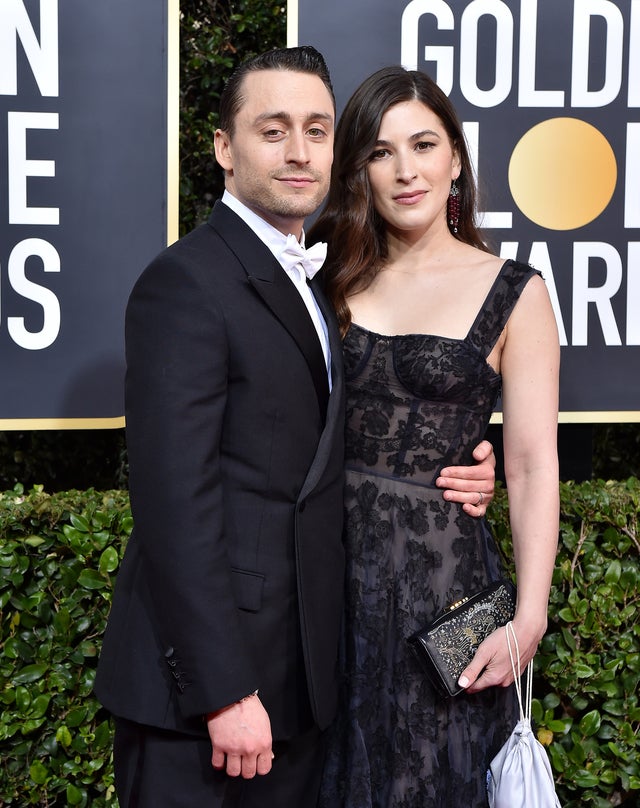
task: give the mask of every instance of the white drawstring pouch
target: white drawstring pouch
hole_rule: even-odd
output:
[[[520,712],[520,718],[509,738],[491,762],[487,775],[488,800],[490,808],[561,808],[555,789],[551,766],[545,749],[532,733],[531,718],[533,665],[532,660],[527,667],[524,706],[523,704],[519,652],[516,635],[512,623],[508,623],[505,628]],[[516,664],[512,648],[512,640],[515,646]]]

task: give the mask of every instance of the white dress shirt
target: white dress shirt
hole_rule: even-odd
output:
[[[221,201],[237,214],[252,230],[261,241],[265,244],[280,263],[280,256],[287,244],[287,237],[242,203],[227,190],[225,190]],[[324,355],[330,391],[332,386],[331,375],[331,354],[326,323],[310,287],[307,282],[307,277],[301,265],[297,265],[289,270],[282,267],[297,289],[307,309],[317,333]],[[301,246],[304,247],[304,230],[302,234]]]

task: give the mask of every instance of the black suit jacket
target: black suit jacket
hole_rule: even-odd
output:
[[[319,340],[299,294],[269,250],[234,212],[217,202],[209,221],[161,253],[144,272],[132,292],[126,315],[126,419],[134,529],[119,573],[95,685],[97,696],[115,715],[142,723],[189,732],[205,732],[202,715],[229,704],[259,688],[276,738],[292,737],[314,722],[323,729],[332,719],[336,704],[337,650],[342,607],[344,562],[341,538],[342,516],[344,401],[341,345],[334,317],[315,279],[312,286],[329,328],[333,387],[330,398]]]

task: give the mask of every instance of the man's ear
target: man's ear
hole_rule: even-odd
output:
[[[216,160],[225,172],[232,170],[233,166],[231,143],[231,139],[228,132],[220,129],[216,129],[214,137],[214,147]]]

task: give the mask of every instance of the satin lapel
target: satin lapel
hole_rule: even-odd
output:
[[[325,427],[321,436],[317,451],[306,478],[300,494],[300,499],[305,498],[317,484],[332,454],[336,451],[336,447],[343,445],[345,410],[345,394],[343,360],[343,346],[333,309],[323,293],[320,280],[316,277],[311,283],[314,294],[327,323],[332,360],[332,388],[328,406]]]
[[[321,414],[325,417],[329,395],[329,390],[325,360],[317,333],[304,303],[293,283],[269,250],[243,221],[225,205],[219,202],[215,206],[208,223],[218,232],[235,254],[247,273],[249,282],[293,338],[306,359],[315,387]]]
[[[328,377],[325,360],[317,333],[305,305],[294,285],[287,276],[279,263],[274,271],[274,279],[272,283],[249,274],[249,281],[296,341],[307,361],[315,386],[321,413],[325,419],[329,393]]]
[[[343,346],[334,310],[332,305],[328,300],[325,295],[321,279],[321,273],[318,273],[310,283],[312,291],[327,325],[332,362],[332,383],[334,387],[338,382],[342,383],[343,371]]]

